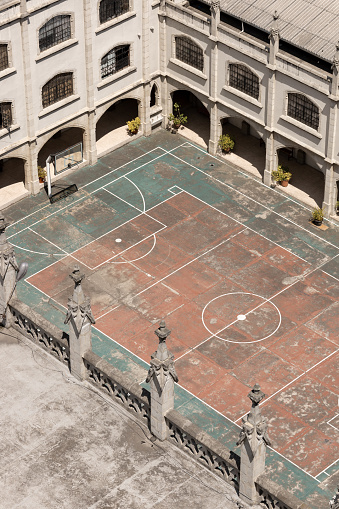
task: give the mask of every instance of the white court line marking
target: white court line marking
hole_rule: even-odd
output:
[[[193,398],[199,401],[227,420],[231,423],[235,425],[239,428],[241,428],[241,427],[229,418],[200,398],[178,383],[176,385],[180,386],[183,390],[190,394],[193,400]],[[317,479],[311,474],[295,463],[278,451],[269,446],[266,446],[270,449],[293,465],[306,474],[314,479],[318,482],[318,479]],[[178,410],[181,406],[185,406],[187,402],[177,407]],[[248,411],[246,415],[249,413]]]
[[[129,174],[134,172],[158,159],[162,158],[166,154],[170,154],[170,152],[166,151],[163,148],[164,154],[160,155],[132,170],[126,173],[126,175],[121,176],[109,183],[107,183],[84,196],[60,209],[37,221],[31,225],[26,227],[12,235],[6,238],[9,240],[11,237],[20,233],[31,227],[32,227],[41,222],[60,212],[65,209],[73,207],[77,203],[81,201],[86,199],[93,194],[97,193],[99,191],[109,185],[116,182],[122,178],[124,178]],[[117,168],[116,170],[112,170],[111,174],[121,168]],[[101,177],[95,180],[99,180]],[[92,184],[90,183],[85,186]],[[22,220],[26,218],[25,216]]]
[[[327,474],[326,471],[327,470],[332,466],[336,464],[338,461],[339,463],[339,459],[337,459],[333,462],[318,474],[317,475],[316,477],[320,476],[322,473],[326,473],[327,476],[330,476],[330,474]]]
[[[239,344],[250,344],[260,342],[272,336],[280,327],[282,319],[281,314],[278,308],[271,300],[261,296],[257,294],[246,292],[231,292],[229,293],[220,295],[211,300],[207,303],[203,309],[201,319],[204,326],[211,336],[211,337],[215,337],[223,341]],[[250,313],[252,313],[267,302],[271,304],[275,308],[278,313],[279,317],[279,321],[278,325],[272,333],[265,337],[257,340],[251,341],[234,341],[222,338],[218,334],[224,331],[240,320],[244,320]],[[239,295],[253,295],[260,298],[264,300],[263,302],[243,315],[238,316],[236,320],[214,333],[206,326],[204,318],[204,314],[207,307],[214,301],[224,296],[231,295]],[[238,318],[240,316],[243,318]]]
[[[152,252],[156,245],[156,234],[153,234],[153,239],[154,237],[153,244],[153,245],[149,251],[143,255],[139,257],[132,260],[120,261],[111,261],[108,263],[121,264],[129,263],[131,264],[147,256]],[[142,242],[151,237],[148,237],[139,242]],[[131,247],[134,247],[138,244],[135,244]]]
[[[55,247],[63,251],[65,255],[66,255],[70,254],[65,250],[62,248],[61,248],[37,232],[33,230],[33,229],[29,227],[29,230],[36,234],[37,236],[41,237],[41,238],[49,243]]]
[[[278,189],[276,188],[272,188],[264,183],[262,180],[254,178],[252,174],[240,170],[238,166],[233,163],[232,169],[254,181],[261,184],[268,189],[276,193],[290,201],[300,206],[311,213],[313,210],[301,202],[295,200],[289,195],[287,195]],[[190,146],[200,151],[221,163],[225,164],[226,167],[229,163],[224,159],[215,156],[207,152],[202,148],[191,143],[187,142],[179,146],[187,147]],[[331,219],[325,218],[327,222],[329,222],[336,226],[338,226],[337,222]]]
[[[281,392],[291,385],[300,378],[307,374],[308,373],[316,367],[337,353],[338,353],[339,349],[337,349],[320,361],[306,370],[297,377],[268,397],[261,403],[260,402],[260,406],[262,406],[268,401]],[[235,422],[237,422],[241,419],[246,415],[249,413],[245,412],[247,413],[238,418]]]
[[[138,186],[131,180],[127,177],[124,178],[129,181],[138,191],[142,199],[143,204],[143,208],[142,212],[146,213],[146,208],[145,199],[143,194]]]
[[[161,147],[157,146],[157,147],[137,157],[131,161],[128,162],[98,178],[80,187],[79,190],[84,188],[88,186],[110,174],[115,172],[129,164],[130,164],[147,155],[157,150],[162,150],[166,153],[167,151]],[[10,225],[9,228],[14,225],[19,223],[25,219],[37,213],[37,211],[34,211],[15,222]],[[39,207],[39,211],[44,209],[50,206],[50,203],[47,203],[46,205],[40,208]],[[49,215],[42,219],[42,220],[47,219],[56,212],[55,210],[55,212]],[[69,204],[59,210],[62,210],[71,205]],[[93,193],[88,193],[87,197],[88,196]],[[108,166],[101,163],[99,163],[104,165],[102,166]],[[73,202],[73,204],[75,203],[77,202]],[[113,180],[111,183],[114,182]]]
[[[283,216],[274,210],[270,208],[250,197],[246,195],[237,189],[232,187],[226,183],[221,181],[205,172],[205,171],[198,168],[186,161],[172,153],[168,152],[168,154],[198,171],[202,173],[213,180],[235,191],[243,196],[248,199],[261,206],[267,210],[277,215],[287,221],[291,223],[301,229],[317,238],[323,242],[339,250],[338,246],[337,246],[326,240],[320,237],[314,233],[299,225],[290,219]]]
[[[205,252],[199,255],[185,264],[175,270],[169,274],[160,279],[145,289],[141,291],[134,295],[134,298],[140,295],[154,286],[163,281],[180,270],[184,268],[190,264],[196,261],[205,255],[224,244],[240,233],[241,233],[247,228],[243,228],[245,229],[234,234],[215,246],[211,248]]]

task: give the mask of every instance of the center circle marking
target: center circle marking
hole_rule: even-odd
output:
[[[212,336],[227,342],[242,344],[246,344],[259,342],[269,338],[280,328],[282,318],[280,312],[278,308],[271,300],[264,297],[260,295],[249,292],[229,292],[231,293],[222,294],[209,301],[205,306],[202,312],[202,317],[201,317],[203,325],[210,334]],[[211,303],[221,298],[230,295],[251,295],[255,297],[259,298],[263,300],[263,304],[268,303],[274,307],[278,314],[279,318],[277,327],[268,335],[262,338],[256,340],[250,341],[236,341],[228,339],[223,338],[212,332],[207,326],[205,322],[204,315],[207,308]],[[242,314],[239,314],[236,319],[219,332],[219,333],[225,330],[232,325],[238,321],[242,321],[247,319],[249,314],[256,309],[260,308],[262,306],[260,305],[254,307],[254,309],[249,311],[246,315]]]

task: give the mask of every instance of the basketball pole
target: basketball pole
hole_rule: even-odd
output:
[[[51,190],[51,181],[50,168],[51,156],[50,154],[46,160],[47,179],[48,189],[48,198],[50,198],[52,193]]]

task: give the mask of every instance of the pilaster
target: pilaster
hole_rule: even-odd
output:
[[[161,85],[161,90],[160,94],[161,98],[162,114],[163,116],[162,127],[166,129],[168,122],[168,118],[170,111],[170,100],[168,96],[168,87],[166,74],[167,70],[167,50],[166,17],[166,0],[160,0],[159,13],[159,39],[160,61]]]
[[[210,97],[213,101],[213,105],[210,112],[210,128],[209,151],[212,155],[216,155],[218,144],[218,110],[217,95],[218,73],[218,26],[220,22],[220,0],[213,0],[211,4],[211,25],[210,40],[211,44],[210,77]]]
[[[256,479],[264,472],[265,468],[266,445],[270,445],[267,433],[267,419],[261,416],[259,404],[266,395],[260,390],[260,385],[256,384],[248,395],[252,402],[252,407],[251,411],[246,417],[242,419],[242,428],[237,445],[241,445],[240,481],[239,490],[239,497],[251,505],[259,503],[259,495],[255,483]]]
[[[170,335],[171,331],[166,328],[165,322],[161,321],[159,328],[155,332],[159,339],[159,343],[157,351],[151,357],[150,368],[145,382],[150,383],[151,389],[151,430],[152,434],[162,441],[168,437],[169,430],[165,418],[167,412],[174,408],[174,384],[178,379],[174,365],[174,355],[167,350],[166,339]]]
[[[83,0],[84,17],[85,51],[86,69],[85,67],[86,77],[87,106],[89,110],[87,121],[87,127],[83,137],[84,141],[84,158],[92,165],[97,162],[96,133],[96,123],[95,108],[94,104],[95,100],[94,87],[93,64],[93,41],[92,12],[91,0]]]
[[[75,285],[72,297],[68,298],[68,309],[64,323],[69,325],[69,338],[70,360],[70,366],[71,374],[79,380],[84,380],[86,377],[86,369],[83,360],[85,352],[92,349],[91,334],[91,324],[95,323],[92,313],[89,297],[85,296],[82,289],[81,283],[85,275],[80,273],[80,268],[76,265],[70,275]]]
[[[268,129],[268,134],[266,142],[266,160],[264,174],[264,182],[267,186],[271,184],[271,172],[276,169],[276,157],[274,147],[274,125],[275,103],[276,77],[276,56],[279,50],[279,39],[280,39],[278,23],[279,16],[276,10],[273,16],[273,22],[269,36],[270,42],[270,47],[267,66],[269,75],[268,86],[268,97],[266,111],[266,125]]]

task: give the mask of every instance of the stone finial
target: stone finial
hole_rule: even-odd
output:
[[[275,38],[279,37],[279,27],[278,25],[279,15],[277,11],[275,11],[273,15],[273,21],[269,37],[271,38]]]
[[[337,490],[337,491],[335,495],[333,497],[329,503],[330,509],[339,509],[339,484]]]
[[[167,349],[166,340],[171,332],[166,326],[165,322],[161,320],[159,327],[155,332],[159,339],[159,343],[158,348],[155,353],[151,355],[151,361],[149,370],[147,375],[146,382],[149,383],[152,379],[157,382],[157,384],[161,392],[162,391],[169,375],[175,382],[178,382],[178,377],[174,365],[174,355]]]
[[[64,323],[69,325],[69,337],[70,363],[71,373],[80,380],[86,379],[87,374],[83,360],[84,353],[92,348],[91,337],[91,324],[95,323],[91,308],[89,297],[85,296],[81,287],[81,283],[85,276],[80,272],[80,268],[77,264],[73,269],[70,277],[74,282],[73,296],[68,299],[68,308]]]
[[[339,65],[339,40],[336,45],[336,51],[333,58],[332,65],[332,69],[337,69],[338,71]]]
[[[210,7],[211,11],[215,13],[219,11],[220,11],[220,0],[212,0],[211,3]]]
[[[253,455],[254,456],[260,444],[264,442],[267,445],[272,445],[267,434],[267,418],[262,417],[259,403],[264,399],[265,395],[261,390],[259,385],[255,384],[253,388],[248,395],[249,399],[252,401],[252,408],[250,412],[246,417],[242,419],[242,428],[237,445],[241,445],[245,440],[247,438],[249,442]]]

